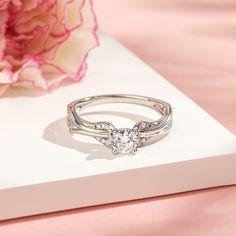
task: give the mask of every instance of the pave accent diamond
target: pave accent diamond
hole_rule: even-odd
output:
[[[66,118],[67,122],[67,125],[69,129],[70,133],[73,129],[73,128],[77,128],[76,124],[75,123],[73,114],[70,112],[70,108],[67,108],[67,120]]]
[[[108,137],[100,138],[102,137],[96,137],[94,138],[103,144],[107,146],[110,146],[111,144],[111,134],[112,132],[115,128],[113,124],[112,123],[103,121],[104,122],[99,122],[95,124],[95,128],[98,130],[102,130],[107,132],[109,134]]]
[[[137,147],[140,146],[141,142],[138,132],[132,129],[124,128],[123,128],[115,130],[111,135],[111,138],[112,150],[114,154],[123,153],[121,154],[127,153],[131,153],[135,154],[137,150]]]

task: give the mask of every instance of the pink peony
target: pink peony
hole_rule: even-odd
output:
[[[46,90],[56,87],[63,81],[69,78],[75,81],[79,81],[84,75],[86,68],[86,59],[88,52],[98,44],[96,33],[97,23],[92,8],[92,4],[91,0],[0,0],[0,95],[4,94],[11,86],[17,85],[33,87],[37,87]]]

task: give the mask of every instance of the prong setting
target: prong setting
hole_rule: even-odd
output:
[[[118,152],[117,149],[112,148],[112,152],[115,156],[116,155],[120,152]]]
[[[136,155],[134,154],[136,154],[138,149],[137,150],[137,146],[136,148],[132,150],[132,154]]]

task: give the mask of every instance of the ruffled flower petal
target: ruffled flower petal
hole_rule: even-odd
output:
[[[62,1],[56,0],[42,1],[34,0],[5,0],[0,3],[0,33],[0,95],[7,91],[11,87],[17,84],[19,86],[26,84],[46,90],[51,89],[57,86],[64,80],[70,78],[75,81],[79,81],[83,76],[86,70],[86,59],[91,49],[98,45],[98,39],[96,35],[97,24],[92,7],[92,1],[88,0],[68,0]]]

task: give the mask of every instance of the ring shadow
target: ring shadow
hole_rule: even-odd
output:
[[[80,140],[79,137],[80,135],[76,136],[76,139],[69,131],[66,122],[66,117],[63,117],[49,124],[44,130],[42,137],[45,140],[52,143],[81,152],[87,155],[85,160],[104,159],[110,160],[122,155],[113,155],[110,149],[104,145],[100,143],[97,144],[85,142]],[[123,117],[127,118],[135,122],[139,121],[137,120],[154,121],[147,117],[137,114],[127,112],[109,111],[97,111],[95,112],[91,112],[83,113],[83,116],[88,115],[111,115]]]

